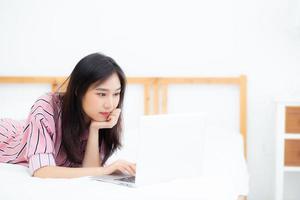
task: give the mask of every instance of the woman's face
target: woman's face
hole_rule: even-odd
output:
[[[92,84],[87,91],[83,97],[82,102],[82,106],[87,118],[86,120],[102,121],[106,121],[107,118],[112,111],[118,106],[120,98],[121,86],[121,84],[118,76],[115,72],[106,80],[100,84]]]

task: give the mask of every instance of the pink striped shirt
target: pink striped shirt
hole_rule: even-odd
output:
[[[48,93],[38,98],[32,107],[27,120],[23,121],[17,121],[9,119],[0,119],[0,162],[19,164],[28,166],[31,175],[38,169],[45,166],[58,166],[77,167],[79,166],[69,161],[62,145],[61,116],[61,97],[56,93]],[[80,139],[81,143],[81,152],[84,153],[88,136],[88,131],[85,131]]]

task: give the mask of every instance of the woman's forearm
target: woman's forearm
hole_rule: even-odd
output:
[[[104,167],[96,167],[76,168],[63,167],[55,166],[47,166],[45,167],[39,168],[39,169],[35,171],[33,175],[34,177],[45,178],[75,178],[85,176],[98,176],[107,174],[107,173]]]
[[[90,130],[89,133],[87,144],[86,146],[84,158],[82,164],[83,167],[100,167],[101,165],[101,160],[99,150],[99,135],[98,130]]]

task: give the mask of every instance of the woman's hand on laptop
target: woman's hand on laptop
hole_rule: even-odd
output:
[[[105,174],[121,173],[130,175],[134,176],[136,172],[136,164],[123,160],[118,160],[105,167]]]

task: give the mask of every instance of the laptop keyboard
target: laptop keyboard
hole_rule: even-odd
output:
[[[126,177],[118,179],[119,181],[123,181],[128,182],[135,183],[135,176],[129,176],[131,177]]]

